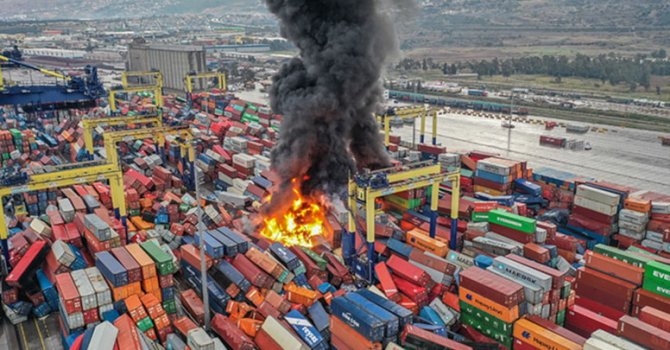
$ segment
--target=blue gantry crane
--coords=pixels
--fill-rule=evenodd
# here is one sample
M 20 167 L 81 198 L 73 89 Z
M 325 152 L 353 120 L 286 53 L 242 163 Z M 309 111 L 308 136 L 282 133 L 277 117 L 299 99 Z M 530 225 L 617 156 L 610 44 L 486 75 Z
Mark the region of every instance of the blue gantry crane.
M 0 105 L 9 105 L 17 107 L 21 106 L 24 111 L 35 110 L 51 110 L 60 109 L 83 108 L 96 106 L 98 98 L 106 96 L 106 92 L 98 76 L 96 67 L 86 66 L 82 77 L 65 75 L 58 72 L 38 67 L 10 57 L 0 55 L 0 62 L 10 63 L 16 66 L 31 69 L 62 81 L 54 85 L 35 85 L 5 84 L 0 71 Z

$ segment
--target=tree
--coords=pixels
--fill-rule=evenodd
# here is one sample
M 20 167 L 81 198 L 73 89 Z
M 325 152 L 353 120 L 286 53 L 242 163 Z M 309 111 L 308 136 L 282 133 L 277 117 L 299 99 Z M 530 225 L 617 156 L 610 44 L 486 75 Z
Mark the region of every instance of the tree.
M 656 86 L 656 94 L 659 95 L 661 94 L 661 88 L 660 86 Z
M 452 63 L 450 67 L 450 74 L 457 74 L 458 72 L 458 68 L 456 64 L 454 63 Z
M 427 62 L 426 58 L 424 58 L 422 64 L 422 70 L 426 71 L 428 69 Z

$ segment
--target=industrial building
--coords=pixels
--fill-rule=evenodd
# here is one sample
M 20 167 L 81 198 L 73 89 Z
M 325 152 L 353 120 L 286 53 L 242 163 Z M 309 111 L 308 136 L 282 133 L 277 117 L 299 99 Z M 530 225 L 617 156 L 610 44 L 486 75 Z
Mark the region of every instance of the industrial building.
M 164 79 L 164 88 L 169 92 L 183 92 L 185 88 L 184 81 L 184 76 L 190 72 L 203 73 L 207 71 L 206 64 L 206 54 L 205 49 L 201 46 L 179 45 L 151 44 L 147 43 L 143 40 L 136 40 L 128 46 L 127 66 L 129 71 L 146 71 L 157 70 L 163 73 Z M 196 89 L 201 88 L 197 84 Z

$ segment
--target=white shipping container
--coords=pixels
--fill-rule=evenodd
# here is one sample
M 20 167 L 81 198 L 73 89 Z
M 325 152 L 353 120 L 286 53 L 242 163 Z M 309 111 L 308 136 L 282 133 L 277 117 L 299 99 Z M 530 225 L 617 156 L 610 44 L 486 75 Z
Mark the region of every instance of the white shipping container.
M 622 349 L 629 350 L 646 350 L 645 348 L 637 345 L 623 338 L 614 335 L 603 330 L 598 330 L 592 333 L 591 338 L 595 338 L 603 341 L 606 343 Z
M 579 185 L 577 188 L 576 195 L 587 199 L 605 204 L 609 206 L 617 206 L 620 201 L 620 195 L 609 192 L 585 185 Z
M 509 176 L 511 169 L 510 167 L 496 163 L 484 159 L 477 162 L 477 169 L 483 170 L 492 173 L 503 176 Z
M 233 164 L 240 166 L 241 166 L 248 169 L 253 167 L 255 162 L 254 157 L 246 154 L 241 153 L 233 155 L 232 160 L 233 158 Z
M 215 345 L 213 341 L 205 331 L 201 328 L 196 328 L 188 332 L 187 340 L 187 344 L 191 349 L 196 350 L 215 350 Z
M 670 202 L 652 202 L 652 213 L 659 214 L 670 214 Z
M 61 264 L 65 266 L 69 266 L 75 261 L 76 257 L 71 249 L 66 243 L 61 240 L 57 240 L 52 244 L 51 249 L 57 261 Z
M 283 350 L 309 350 L 309 348 L 300 340 L 294 336 L 294 335 L 281 325 L 278 320 L 271 316 L 266 318 L 261 327 Z
M 60 297 L 59 299 L 61 314 L 67 326 L 70 330 L 83 327 L 85 326 L 83 314 L 82 312 L 78 312 L 70 314 L 65 313 L 65 308 L 62 303 L 62 299 Z
M 439 298 L 435 298 L 429 305 L 435 311 L 445 324 L 449 326 L 453 325 L 456 321 L 456 317 L 449 309 Z
M 101 306 L 104 305 L 113 303 L 111 291 L 108 285 L 105 281 L 104 278 L 100 272 L 96 267 L 91 267 L 84 270 L 96 294 L 97 304 Z
M 647 230 L 645 236 L 646 239 L 655 240 L 653 241 L 663 242 L 664 234 L 660 232 L 652 231 Z
M 113 350 L 115 345 L 118 334 L 118 329 L 109 322 L 105 321 L 95 327 L 91 340 L 89 344 L 89 349 L 102 350 Z
M 596 338 L 590 338 L 584 343 L 583 350 L 625 350 L 611 344 L 605 342 Z
M 219 338 L 213 338 L 214 344 L 214 346 L 215 350 L 227 350 L 227 348 L 222 342 Z
M 105 313 L 114 309 L 114 305 L 112 304 L 107 304 L 105 305 L 100 305 L 98 308 L 100 318 L 102 319 L 102 318 L 104 314 Z
M 649 216 L 645 213 L 643 213 L 627 209 L 622 209 L 619 213 L 619 219 L 621 220 L 625 220 L 634 223 L 642 224 L 646 224 L 649 220 Z
M 63 218 L 65 222 L 69 223 L 73 221 L 75 216 L 75 211 L 69 199 L 65 198 L 61 198 L 57 201 L 60 213 Z
M 97 303 L 96 294 L 94 289 L 85 271 L 83 270 L 77 270 L 71 272 L 72 278 L 81 298 L 82 304 L 82 308 L 84 311 L 93 309 L 97 307 Z
M 608 216 L 612 216 L 616 215 L 617 211 L 617 205 L 609 205 L 580 196 L 575 196 L 574 200 L 574 204 L 603 214 Z
M 625 220 L 620 220 L 619 223 L 619 227 L 620 229 L 624 229 L 635 232 L 642 233 L 646 230 L 646 223 L 638 223 L 632 222 Z
M 654 240 L 645 239 L 641 241 L 642 246 L 653 249 L 657 251 L 659 251 L 663 250 L 663 242 L 654 241 Z
M 47 237 L 51 237 L 52 232 L 50 227 L 47 224 L 42 221 L 38 219 L 33 219 L 31 223 L 30 224 L 30 228 L 34 231 L 40 235 Z
M 112 235 L 112 230 L 107 223 L 95 214 L 87 214 L 84 218 L 84 224 L 88 230 L 92 233 L 101 241 L 107 241 L 113 238 Z

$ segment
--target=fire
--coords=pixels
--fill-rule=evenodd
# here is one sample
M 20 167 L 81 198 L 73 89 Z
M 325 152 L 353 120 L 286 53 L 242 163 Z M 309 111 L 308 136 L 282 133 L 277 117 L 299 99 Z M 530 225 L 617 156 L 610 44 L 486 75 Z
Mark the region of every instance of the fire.
M 324 225 L 326 219 L 324 210 L 316 199 L 301 194 L 297 181 L 293 180 L 293 184 L 292 193 L 290 205 L 282 211 L 275 213 L 264 219 L 264 224 L 261 230 L 261 235 L 271 240 L 280 242 L 288 246 L 292 246 L 296 245 L 310 248 L 313 246 L 312 238 L 320 235 L 324 235 L 326 231 Z

